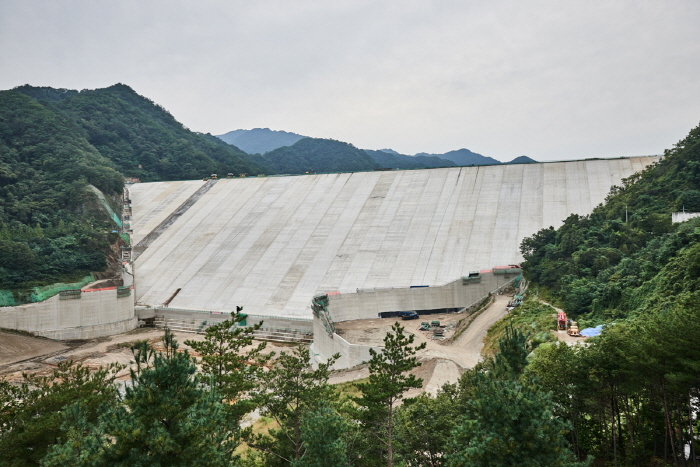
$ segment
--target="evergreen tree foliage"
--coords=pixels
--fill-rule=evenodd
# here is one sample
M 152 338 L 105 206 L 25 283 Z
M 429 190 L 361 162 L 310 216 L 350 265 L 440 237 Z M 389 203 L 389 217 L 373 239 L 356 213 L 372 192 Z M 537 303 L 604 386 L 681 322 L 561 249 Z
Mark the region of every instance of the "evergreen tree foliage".
M 65 408 L 80 400 L 83 420 L 93 422 L 97 419 L 100 407 L 116 399 L 116 389 L 113 384 L 116 373 L 123 367 L 112 365 L 94 372 L 80 364 L 74 365 L 72 361 L 60 362 L 50 376 L 38 376 L 25 374 L 23 384 L 16 385 L 0 380 L 0 461 L 0 466 L 37 466 L 50 447 L 56 443 L 61 434 L 62 414 Z
M 282 352 L 274 362 L 272 368 L 264 374 L 264 382 L 260 396 L 262 414 L 275 420 L 280 428 L 271 430 L 269 434 L 254 435 L 250 432 L 247 437 L 248 444 L 266 453 L 267 465 L 289 465 L 294 462 L 299 462 L 304 452 L 305 441 L 302 435 L 302 428 L 304 417 L 313 412 L 324 408 L 328 402 L 336 400 L 334 389 L 328 385 L 329 371 L 339 355 L 334 356 L 326 362 L 312 369 L 310 350 L 306 347 L 299 345 L 290 353 Z M 315 456 L 313 448 L 309 460 Z
M 347 452 L 347 444 L 344 438 L 349 429 L 348 423 L 344 417 L 339 414 L 326 403 L 321 403 L 318 408 L 306 414 L 302 420 L 300 430 L 304 453 L 298 460 L 291 463 L 292 467 L 350 467 Z
M 263 376 L 264 367 L 269 360 L 269 356 L 264 356 L 260 353 L 265 349 L 267 343 L 259 343 L 247 350 L 242 350 L 253 344 L 254 332 L 262 327 L 262 322 L 250 327 L 242 327 L 238 324 L 247 317 L 241 313 L 243 307 L 237 307 L 237 311 L 231 314 L 231 319 L 216 324 L 206 329 L 204 341 L 189 340 L 184 342 L 201 356 L 201 372 L 205 375 L 212 378 L 218 392 L 227 402 L 227 406 L 234 423 L 238 423 L 241 417 L 255 408 L 256 400 L 252 397 L 252 393 L 259 385 Z
M 390 467 L 394 464 L 394 419 L 396 406 L 408 389 L 422 387 L 422 380 L 409 372 L 421 364 L 415 354 L 426 347 L 425 343 L 413 347 L 414 335 L 406 335 L 402 326 L 397 322 L 385 336 L 382 351 L 378 352 L 370 348 L 371 359 L 368 361 L 370 374 L 369 381 L 358 385 L 362 395 L 353 399 L 358 406 L 356 416 L 364 430 L 366 437 L 366 455 L 362 465 L 386 465 Z
M 549 394 L 530 384 L 524 384 L 516 380 L 504 380 L 480 374 L 480 380 L 477 385 L 480 396 L 469 401 L 463 423 L 456 428 L 450 441 L 452 453 L 448 455 L 447 466 L 458 467 L 549 466 L 575 466 L 580 464 L 576 462 L 568 444 L 563 435 L 568 429 L 566 422 L 553 416 L 552 411 L 552 402 Z
M 48 466 L 70 465 L 83 466 L 109 465 L 114 466 L 217 466 L 234 465 L 236 458 L 233 453 L 236 446 L 234 429 L 228 428 L 226 412 L 220 396 L 211 384 L 205 384 L 196 374 L 195 362 L 187 352 L 177 352 L 178 345 L 171 332 L 166 332 L 163 341 L 165 348 L 164 353 L 155 353 L 149 365 L 138 373 L 131 370 L 133 384 L 125 386 L 125 394 L 120 403 L 103 406 L 97 425 L 86 425 L 80 403 L 66 412 L 65 437 L 67 441 L 52 448 L 42 465 Z
M 402 406 L 397 409 L 395 421 L 395 447 L 397 455 L 409 466 L 416 467 L 433 467 L 443 465 L 444 460 L 453 431 L 461 419 L 463 411 L 461 405 L 457 388 L 453 385 L 445 385 L 435 398 L 424 393 L 413 399 L 405 400 Z
M 472 396 L 465 400 L 463 420 L 454 430 L 448 444 L 447 465 L 451 467 L 473 466 L 483 467 L 510 466 L 582 466 L 576 460 L 568 442 L 564 436 L 569 430 L 568 422 L 553 415 L 554 404 L 550 393 L 543 391 L 536 379 L 523 373 L 527 366 L 527 356 L 529 352 L 528 338 L 520 329 L 509 327 L 505 336 L 499 343 L 499 350 L 494 359 L 477 371 L 465 374 L 462 381 Z

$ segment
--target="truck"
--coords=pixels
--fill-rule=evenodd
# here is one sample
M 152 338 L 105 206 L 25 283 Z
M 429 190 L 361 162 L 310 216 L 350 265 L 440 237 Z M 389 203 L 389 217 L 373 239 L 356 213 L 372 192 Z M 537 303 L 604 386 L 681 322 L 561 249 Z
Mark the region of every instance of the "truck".
M 418 313 L 415 311 L 400 311 L 396 313 L 399 318 L 400 316 L 402 320 L 407 320 L 418 319 L 419 317 Z

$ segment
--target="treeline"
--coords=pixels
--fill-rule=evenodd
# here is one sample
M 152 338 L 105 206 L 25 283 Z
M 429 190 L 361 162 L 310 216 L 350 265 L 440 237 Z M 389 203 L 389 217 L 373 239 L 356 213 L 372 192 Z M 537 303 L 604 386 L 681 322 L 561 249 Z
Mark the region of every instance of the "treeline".
M 259 157 L 277 173 L 288 174 L 300 174 L 309 173 L 370 171 L 382 167 L 365 152 L 350 144 L 329 139 L 303 138 L 290 146 L 286 146 L 275 149 Z
M 123 368 L 114 366 L 92 373 L 81 366 L 63 362 L 50 377 L 25 376 L 25 383 L 19 386 L 0 381 L 0 465 L 85 466 L 293 466 L 297 467 L 326 466 L 450 466 L 481 465 L 570 466 L 587 465 L 577 461 L 564 435 L 571 428 L 566 419 L 555 417 L 555 401 L 528 370 L 529 342 L 521 332 L 510 328 L 496 356 L 464 374 L 458 385 L 446 385 L 436 398 L 425 394 L 401 402 L 407 389 L 422 387 L 422 381 L 410 372 L 420 364 L 415 354 L 426 345 L 413 346 L 413 336 L 406 334 L 398 322 L 385 337 L 383 353 L 373 352 L 369 364 L 370 377 L 355 385 L 357 390 L 348 393 L 328 384 L 330 366 L 337 357 L 311 368 L 309 350 L 302 345 L 278 356 L 263 355 L 264 344 L 252 345 L 253 329 L 235 325 L 243 316 L 234 312 L 231 320 L 209 328 L 203 341 L 185 341 L 201 357 L 196 360 L 189 353 L 179 351 L 178 344 L 167 329 L 158 351 L 142 340 L 131 345 L 134 361 L 129 385 L 115 386 L 115 374 Z M 267 429 L 239 428 L 243 416 L 255 409 L 275 422 Z
M 700 211 L 700 126 L 672 149 L 666 152 L 662 160 L 624 181 L 623 186 L 613 188 L 605 203 L 596 208 L 589 216 L 571 215 L 559 229 L 544 229 L 522 242 L 521 250 L 525 258 L 524 267 L 530 279 L 549 291 L 550 297 L 571 315 L 579 317 L 587 323 L 600 323 L 641 313 L 660 302 L 673 303 L 679 299 L 679 294 L 698 292 L 698 238 L 698 221 L 672 225 L 671 213 L 675 211 Z
M 0 91 L 0 288 L 24 288 L 60 281 L 70 282 L 92 271 L 103 271 L 106 266 L 105 255 L 113 239 L 108 234 L 114 227 L 87 185 L 92 184 L 111 197 L 118 197 L 121 193 L 124 179 L 114 166 L 81 136 L 81 130 L 63 116 L 51 111 L 31 98 L 16 92 Z
M 526 370 L 541 384 L 543 391 L 549 391 L 555 404 L 554 414 L 573 428 L 567 437 L 579 459 L 589 455 L 613 465 L 630 466 L 668 465 L 682 466 L 697 465 L 696 438 L 700 427 L 696 415 L 700 409 L 698 398 L 700 394 L 700 341 L 697 337 L 700 330 L 700 308 L 696 297 L 686 297 L 671 304 L 658 304 L 646 314 L 616 325 L 609 325 L 600 336 L 587 340 L 587 346 L 569 346 L 565 344 L 543 344 L 539 349 Z
M 117 84 L 104 89 L 73 91 L 43 87 L 21 86 L 10 91 L 24 94 L 35 99 L 48 110 L 69 119 L 80 131 L 80 135 L 103 156 L 110 161 L 112 166 L 125 176 L 139 178 L 142 182 L 197 179 L 211 174 L 242 173 L 253 175 L 271 172 L 251 156 L 211 135 L 196 133 L 187 129 L 162 107 L 140 95 L 124 84 Z
M 700 218 L 673 225 L 670 214 L 675 211 L 700 211 L 700 130 L 699 126 L 664 156 L 661 161 L 624 181 L 623 186 L 613 188 L 605 203 L 588 216 L 571 215 L 559 229 L 545 229 L 523 241 L 524 271 L 539 289 L 540 295 L 562 307 L 583 326 L 606 323 L 601 336 L 586 341 L 586 346 L 542 344 L 527 368 L 553 396 L 556 406 L 555 414 L 571 424 L 570 442 L 579 458 L 588 455 L 615 465 L 697 465 L 695 440 L 697 435 L 700 388 L 700 266 Z

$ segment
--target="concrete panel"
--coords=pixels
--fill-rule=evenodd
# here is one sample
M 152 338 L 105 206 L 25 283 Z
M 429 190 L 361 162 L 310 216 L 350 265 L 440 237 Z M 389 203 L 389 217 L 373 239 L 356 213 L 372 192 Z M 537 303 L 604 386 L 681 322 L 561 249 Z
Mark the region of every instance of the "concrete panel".
M 570 213 L 587 214 L 606 197 L 610 187 L 659 158 L 645 157 L 629 159 L 595 160 L 517 165 L 254 178 L 218 180 L 195 204 L 160 235 L 135 261 L 136 296 L 140 304 L 160 306 L 180 288 L 170 307 L 227 312 L 243 305 L 250 314 L 269 316 L 311 318 L 310 299 L 318 293 L 337 291 L 347 294 L 358 289 L 446 284 L 473 270 L 520 262 L 519 244 L 523 239 L 548 226 L 558 227 Z M 134 184 L 129 187 L 133 208 L 134 240 L 142 238 L 203 185 L 201 181 Z
M 42 302 L 10 307 L 0 307 L 0 327 L 31 332 L 37 335 L 59 340 L 72 339 L 88 339 L 126 332 L 135 328 L 137 323 L 134 311 L 133 295 L 118 298 L 116 288 L 91 291 L 85 288 L 80 299 L 61 300 L 58 295 Z

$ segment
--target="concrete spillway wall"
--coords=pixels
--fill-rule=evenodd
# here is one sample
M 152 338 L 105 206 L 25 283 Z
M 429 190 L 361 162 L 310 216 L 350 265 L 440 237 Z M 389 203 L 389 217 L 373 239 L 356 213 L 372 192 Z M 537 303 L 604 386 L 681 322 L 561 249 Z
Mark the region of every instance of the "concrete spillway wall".
M 341 356 L 334 365 L 335 369 L 348 368 L 369 360 L 370 356 L 369 349 L 381 350 L 381 348 L 358 344 L 351 344 L 334 332 L 324 323 L 326 319 L 334 323 L 351 320 L 376 318 L 387 312 L 398 311 L 421 311 L 445 309 L 465 309 L 473 306 L 512 282 L 520 274 L 495 274 L 491 272 L 482 272 L 478 282 L 470 282 L 460 279 L 439 287 L 417 288 L 400 288 L 364 291 L 348 294 L 332 294 L 328 296 L 327 316 L 320 314 L 314 316 L 313 323 L 314 340 L 311 347 L 314 360 L 319 363 L 326 361 L 337 352 Z
M 316 294 L 338 291 L 344 294 L 363 289 L 447 284 L 472 270 L 520 262 L 519 243 L 545 226 L 559 226 L 570 213 L 585 215 L 604 200 L 612 186 L 655 161 L 656 157 L 635 158 L 478 167 L 234 179 L 221 179 L 215 182 L 192 181 L 135 184 L 131 186 L 133 243 L 149 238 L 135 261 L 137 302 L 159 307 L 180 289 L 168 306 L 180 309 L 230 311 L 241 305 L 252 315 L 311 318 L 310 299 Z
M 116 287 L 105 290 L 85 290 L 71 297 L 57 295 L 41 302 L 18 306 L 0 308 L 0 327 L 30 332 L 36 335 L 58 340 L 95 338 L 129 331 L 137 327 L 137 320 L 135 316 L 133 291 L 119 293 Z

